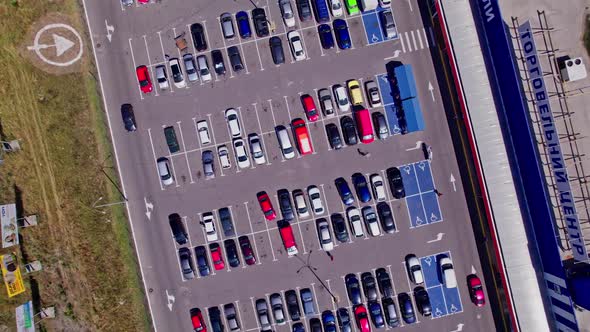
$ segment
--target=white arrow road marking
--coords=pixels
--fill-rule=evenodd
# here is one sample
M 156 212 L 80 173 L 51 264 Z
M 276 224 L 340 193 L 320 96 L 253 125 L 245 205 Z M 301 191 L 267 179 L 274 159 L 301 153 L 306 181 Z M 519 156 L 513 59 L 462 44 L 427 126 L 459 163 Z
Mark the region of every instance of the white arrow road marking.
M 452 173 L 451 172 L 450 178 L 450 182 L 451 182 L 453 187 L 453 191 L 457 192 L 456 191 L 456 182 L 455 184 L 456 179 L 454 177 Z
M 477 271 L 476 270 L 474 266 L 472 264 L 471 269 L 471 274 L 476 274 Z
M 435 239 L 427 241 L 427 243 L 432 243 L 442 240 L 442 238 L 444 234 L 445 233 L 438 233 Z
M 167 305 L 170 311 L 172 311 L 172 307 L 175 301 L 175 296 L 168 293 L 168 291 L 166 288 L 165 292 L 166 290 L 167 301 Z
M 459 332 L 463 330 L 464 325 L 463 323 L 459 323 L 457 326 L 457 329 L 450 331 L 451 332 Z
M 413 12 L 413 8 L 411 2 L 411 0 L 407 0 L 409 7 L 411 12 Z
M 384 58 L 384 60 L 388 60 L 397 58 L 401 52 L 401 50 L 397 49 L 399 50 L 395 50 L 393 56 Z
M 146 197 L 144 197 L 144 201 L 146 209 L 146 211 L 145 213 L 149 221 L 150 219 L 151 221 L 151 212 L 152 212 L 154 207 L 153 203 L 148 202 Z
M 113 25 L 109 25 L 106 19 L 105 20 L 105 24 L 107 32 L 107 37 L 109 42 L 111 42 L 112 38 L 112 33 L 113 33 L 115 29 Z
M 430 90 L 431 96 L 433 101 L 435 101 L 434 93 L 433 90 L 434 92 L 434 87 L 432 85 L 430 81 L 429 80 L 428 87 L 429 92 Z
M 407 148 L 406 151 L 410 151 L 420 149 L 423 142 L 421 141 L 417 141 L 416 144 L 416 146 L 411 148 Z

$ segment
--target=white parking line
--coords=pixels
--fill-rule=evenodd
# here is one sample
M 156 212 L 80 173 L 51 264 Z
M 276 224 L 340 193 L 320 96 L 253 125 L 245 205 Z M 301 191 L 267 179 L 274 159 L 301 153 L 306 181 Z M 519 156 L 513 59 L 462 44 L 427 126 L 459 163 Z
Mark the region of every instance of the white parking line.
M 181 141 L 183 146 L 183 150 L 186 151 L 186 147 L 185 143 L 181 126 L 181 121 L 177 121 L 176 123 L 177 123 L 179 129 Z M 190 178 L 190 182 L 191 184 L 194 183 L 189 161 L 188 156 L 189 155 L 185 153 L 185 157 Z
M 151 59 L 147 43 L 146 35 L 143 35 L 144 42 L 148 59 L 149 69 L 150 67 L 152 77 L 155 78 L 154 70 L 152 66 Z M 152 84 L 154 87 L 155 92 L 155 96 L 159 96 L 158 91 L 158 89 L 157 84 L 153 84 L 155 82 L 152 82 Z
M 317 294 L 315 288 L 315 283 L 311 283 L 311 287 L 312 287 L 314 301 L 316 306 L 316 311 L 317 309 L 318 313 L 322 311 L 321 310 L 318 303 L 317 298 Z
M 258 38 L 256 33 L 253 33 L 254 42 L 259 60 L 260 68 L 261 71 L 264 71 L 263 63 L 261 57 L 260 51 L 258 45 Z M 240 47 L 242 51 L 243 56 L 244 55 L 241 38 L 237 40 L 239 40 Z M 235 19 L 235 14 L 234 16 L 234 21 L 238 21 L 236 20 Z M 244 61 L 245 63 L 245 60 Z
M 256 316 L 257 314 L 257 312 L 255 304 L 254 299 L 253 297 L 250 297 L 251 302 L 253 310 L 253 312 Z M 258 321 L 258 317 L 256 317 L 255 322 L 256 320 L 257 328 L 260 332 L 260 326 Z M 270 316 L 270 313 L 269 314 Z
M 322 121 L 322 127 L 324 132 L 324 136 L 326 141 L 328 145 L 328 151 L 330 151 L 332 150 L 329 139 L 328 138 L 327 131 L 325 127 L 325 123 L 323 111 L 322 113 L 321 108 L 321 104 L 320 106 L 320 110 L 315 110 L 321 115 L 319 116 L 321 123 Z M 318 96 L 318 89 L 316 88 L 314 88 L 314 96 L 312 96 L 313 99 L 315 95 L 316 98 L 320 98 Z M 319 99 L 318 100 L 318 105 L 319 103 Z
M 244 203 L 246 210 L 247 217 L 249 222 L 250 228 L 252 234 L 255 234 L 253 228 L 252 223 L 249 212 L 248 207 L 248 202 L 244 202 Z M 258 251 L 256 243 L 255 238 L 253 238 L 253 241 L 255 250 L 256 251 L 257 263 L 259 266 L 261 263 L 261 258 Z
M 156 168 L 156 174 L 158 174 L 158 178 L 160 178 L 158 168 L 157 162 L 157 158 L 155 153 L 155 149 L 154 147 L 152 138 L 151 133 L 151 128 L 148 128 L 148 135 L 150 140 L 150 144 L 152 149 L 154 161 L 154 164 Z M 164 188 L 161 180 L 158 181 L 159 183 L 162 191 Z M 175 179 L 174 179 L 175 181 L 177 180 Z
M 133 71 L 135 74 L 137 66 L 137 65 L 135 61 L 134 54 L 131 41 L 133 39 L 129 38 L 128 40 L 129 42 L 130 51 L 132 58 L 133 66 L 134 66 Z M 137 85 L 141 101 L 142 100 L 144 99 L 143 94 L 141 90 L 139 83 L 136 78 Z
M 169 72 L 167 64 L 168 64 L 166 53 L 165 53 L 161 36 L 161 31 L 157 31 L 161 47 L 162 57 L 163 55 L 164 62 L 163 64 L 167 72 Z M 170 89 L 171 92 L 174 92 L 173 87 L 172 89 L 173 84 L 168 80 L 168 85 Z
M 178 55 L 179 68 L 182 65 L 180 64 L 184 62 L 179 48 L 177 46 L 176 48 Z M 186 89 L 190 89 L 190 85 L 188 81 L 188 74 L 187 77 L 184 78 L 186 82 Z M 173 30 L 173 34 L 175 37 L 177 36 L 175 27 L 173 27 L 172 30 Z M 182 73 L 182 68 L 180 68 L 180 69 Z
M 266 165 L 271 165 L 270 160 L 270 154 L 267 146 L 264 139 L 264 133 L 262 129 L 260 120 L 256 105 L 254 104 L 253 104 L 255 108 L 255 113 L 257 120 L 261 138 L 263 146 L 263 150 L 266 156 Z M 241 107 L 238 107 L 238 111 L 241 117 Z

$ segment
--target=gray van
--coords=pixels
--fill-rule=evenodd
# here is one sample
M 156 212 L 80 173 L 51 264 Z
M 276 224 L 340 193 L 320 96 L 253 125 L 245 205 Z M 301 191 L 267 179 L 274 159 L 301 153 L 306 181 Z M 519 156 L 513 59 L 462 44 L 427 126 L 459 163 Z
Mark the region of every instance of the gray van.
M 221 14 L 220 19 L 221 26 L 223 34 L 225 39 L 230 39 L 234 37 L 235 35 L 235 31 L 231 14 L 226 12 L 226 13 Z
M 300 290 L 300 295 L 304 313 L 307 317 L 308 316 L 316 314 L 314 304 L 313 295 L 312 291 L 308 288 L 305 288 Z

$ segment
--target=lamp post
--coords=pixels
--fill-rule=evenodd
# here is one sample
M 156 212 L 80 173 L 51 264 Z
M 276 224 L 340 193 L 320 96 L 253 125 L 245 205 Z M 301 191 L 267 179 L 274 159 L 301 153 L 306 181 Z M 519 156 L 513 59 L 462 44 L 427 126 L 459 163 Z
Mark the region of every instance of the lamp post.
M 298 255 L 294 255 L 303 265 L 295 272 L 298 274 L 305 268 L 307 268 L 314 276 L 318 281 L 327 291 L 330 295 L 336 304 L 337 302 L 338 304 L 338 297 L 335 296 L 321 278 L 316 274 L 317 268 L 313 266 L 312 266 L 310 261 L 311 259 L 312 250 L 310 250 L 308 255 L 307 256 L 307 260 L 305 260 Z

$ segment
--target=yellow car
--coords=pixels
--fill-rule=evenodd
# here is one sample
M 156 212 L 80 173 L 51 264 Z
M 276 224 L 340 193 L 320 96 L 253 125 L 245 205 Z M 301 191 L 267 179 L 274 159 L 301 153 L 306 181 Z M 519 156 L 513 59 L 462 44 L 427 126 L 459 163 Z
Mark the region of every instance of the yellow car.
M 361 89 L 358 81 L 356 80 L 351 80 L 347 82 L 347 86 L 349 90 L 349 93 L 351 97 L 352 104 L 353 106 L 362 104 L 363 102 L 362 90 Z

